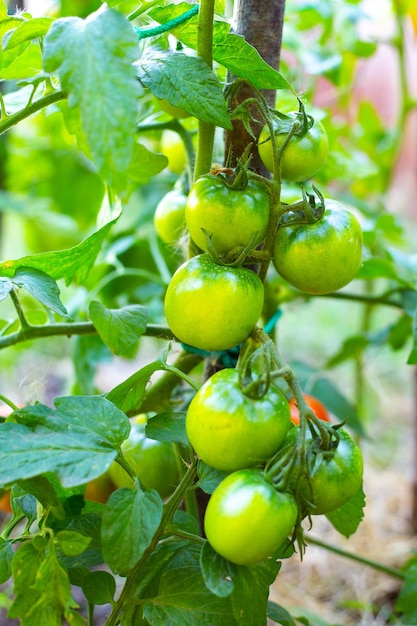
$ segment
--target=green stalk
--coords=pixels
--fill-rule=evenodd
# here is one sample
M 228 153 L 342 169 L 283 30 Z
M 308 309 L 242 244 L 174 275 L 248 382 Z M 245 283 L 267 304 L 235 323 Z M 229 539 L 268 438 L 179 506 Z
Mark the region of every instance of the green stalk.
M 205 61 L 209 68 L 212 68 L 213 25 L 215 0 L 202 0 L 200 4 L 197 35 L 197 55 Z M 198 137 L 194 175 L 194 181 L 200 176 L 209 172 L 211 168 L 214 143 L 215 125 L 200 121 L 199 119 L 198 128 Z
M 27 106 L 13 114 L 1 119 L 0 122 L 0 135 L 21 121 L 27 118 L 46 107 L 67 97 L 66 93 L 60 90 L 57 90 L 33 102 Z

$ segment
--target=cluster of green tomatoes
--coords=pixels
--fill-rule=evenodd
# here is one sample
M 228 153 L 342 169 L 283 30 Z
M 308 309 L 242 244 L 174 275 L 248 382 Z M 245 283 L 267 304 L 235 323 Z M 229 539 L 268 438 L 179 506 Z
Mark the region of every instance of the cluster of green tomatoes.
M 187 197 L 173 189 L 157 208 L 154 221 L 157 231 L 166 242 L 175 243 L 185 226 L 196 252 L 176 270 L 167 288 L 164 305 L 166 320 L 175 337 L 187 347 L 207 352 L 226 351 L 245 342 L 260 320 L 264 304 L 264 285 L 256 270 L 273 228 L 272 246 L 266 252 L 279 275 L 295 288 L 309 294 L 323 294 L 341 289 L 353 279 L 361 264 L 362 232 L 356 216 L 335 200 L 320 201 L 318 208 L 303 193 L 303 201 L 292 205 L 279 204 L 278 215 L 272 201 L 271 187 L 249 172 L 244 186 L 237 186 L 226 170 L 220 169 L 196 179 Z M 204 528 L 208 541 L 219 554 L 236 564 L 249 564 L 269 556 L 285 542 L 305 516 L 325 514 L 342 506 L 358 492 L 362 485 L 363 463 L 359 448 L 343 428 L 316 426 L 320 420 L 307 408 L 302 409 L 311 428 L 303 428 L 303 439 L 299 438 L 300 427 L 291 422 L 290 406 L 285 394 L 271 379 L 260 394 L 252 394 L 242 383 L 240 367 L 221 369 L 205 382 L 191 401 L 186 416 L 187 435 L 199 459 L 212 468 L 228 473 L 211 495 L 205 514 Z M 300 134 L 277 131 L 272 142 L 268 126 L 261 132 L 258 148 L 265 165 L 274 172 L 280 147 L 286 142 L 280 158 L 280 180 L 303 181 L 311 177 L 324 164 L 328 151 L 327 135 L 321 124 L 303 115 Z M 283 470 L 283 458 L 292 471 Z

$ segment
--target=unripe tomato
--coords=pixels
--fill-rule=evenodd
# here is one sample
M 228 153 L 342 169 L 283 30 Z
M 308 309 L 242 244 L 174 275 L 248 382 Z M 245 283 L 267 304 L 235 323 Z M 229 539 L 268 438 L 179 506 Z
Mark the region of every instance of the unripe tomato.
M 238 246 L 246 247 L 256 235 L 252 245 L 256 246 L 264 239 L 268 225 L 270 209 L 270 196 L 266 187 L 254 181 L 250 181 L 245 189 L 235 190 L 226 186 L 218 176 L 206 175 L 198 179 L 191 188 L 185 211 L 185 219 L 191 238 L 202 250 L 207 251 L 207 244 L 203 229 L 211 236 L 211 240 L 216 250 L 220 253 L 227 252 Z
M 354 278 L 360 267 L 361 263 L 363 237 L 361 227 L 356 217 L 340 203 L 334 200 L 326 200 L 324 214 L 317 222 L 306 224 L 281 226 L 278 230 L 274 246 L 274 254 L 273 263 L 278 273 L 289 283 L 302 291 L 312 294 L 324 294 L 336 291 L 346 285 Z
M 186 417 L 186 429 L 189 440 L 197 454 L 204 462 L 217 470 L 232 471 L 260 464 L 272 456 L 280 446 L 290 426 L 290 414 L 289 405 L 283 393 L 271 385 L 265 395 L 259 399 L 253 399 L 243 393 L 239 383 L 239 372 L 235 369 L 227 368 L 217 372 L 207 380 L 195 395 L 189 406 Z
M 108 472 L 89 482 L 86 487 L 86 498 L 93 501 L 102 503 L 106 503 L 111 494 L 116 488 L 115 484 L 112 481 Z
M 121 448 L 124 456 L 131 466 L 135 468 L 138 478 L 145 489 L 156 489 L 162 498 L 166 498 L 173 492 L 180 479 L 180 474 L 177 462 L 177 453 L 172 443 L 162 442 L 147 438 L 145 434 L 145 424 L 133 422 L 129 436 L 122 444 Z M 133 486 L 133 481 L 127 473 L 118 463 L 114 462 L 109 469 L 109 476 L 118 488 Z
M 313 124 L 309 130 L 303 135 L 293 135 L 284 151 L 281 161 L 281 175 L 282 179 L 294 182 L 298 182 L 306 180 L 312 177 L 324 164 L 327 158 L 329 150 L 329 145 L 327 133 L 323 125 L 319 120 L 315 119 Z M 266 167 L 272 172 L 274 167 L 272 144 L 268 127 L 265 125 L 260 134 L 258 145 L 258 149 L 260 157 Z M 276 144 L 278 149 L 281 147 L 289 133 L 282 132 L 275 135 L 276 139 Z M 292 112 L 288 114 L 295 118 L 298 113 Z
M 217 351 L 230 349 L 246 339 L 258 321 L 263 307 L 263 286 L 258 276 L 250 270 L 242 267 L 236 268 L 216 264 L 208 253 L 204 253 L 190 259 L 180 266 L 174 274 L 167 288 L 164 305 L 166 320 L 173 334 L 182 342 L 202 350 Z
M 272 484 L 266 481 L 261 471 L 254 469 L 242 469 L 227 476 L 218 486 L 210 497 L 204 517 L 204 529 L 208 541 L 216 552 L 233 563 L 240 565 L 249 565 L 268 557 L 279 548 L 290 534 L 297 519 L 298 512 L 295 500 L 290 494 L 276 491 Z
M 187 197 L 180 189 L 173 189 L 164 196 L 157 205 L 154 216 L 154 223 L 155 229 L 160 238 L 166 243 L 171 244 L 176 243 L 180 237 L 185 225 L 185 206 L 187 201 Z
M 162 110 L 173 117 L 179 119 L 190 117 L 190 114 L 186 111 L 172 104 L 165 99 L 161 99 L 157 98 L 157 102 Z
M 164 130 L 161 137 L 161 151 L 168 159 L 168 166 L 171 171 L 179 176 L 183 172 L 187 162 L 187 157 L 184 145 L 178 133 L 170 130 Z
M 312 410 L 318 419 L 329 422 L 331 421 L 327 410 L 323 403 L 315 397 L 309 394 L 303 394 L 305 400 L 308 405 Z M 290 410 L 291 414 L 291 420 L 295 425 L 299 425 L 300 421 L 300 416 L 298 407 L 295 398 L 291 398 L 289 401 Z

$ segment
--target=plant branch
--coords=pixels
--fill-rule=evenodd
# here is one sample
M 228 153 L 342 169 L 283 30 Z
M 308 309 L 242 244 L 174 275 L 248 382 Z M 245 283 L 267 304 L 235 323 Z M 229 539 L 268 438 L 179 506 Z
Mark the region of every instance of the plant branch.
M 43 97 L 36 100 L 22 109 L 13 114 L 1 119 L 0 122 L 0 135 L 21 121 L 27 118 L 46 107 L 67 97 L 66 93 L 60 90 L 58 90 Z

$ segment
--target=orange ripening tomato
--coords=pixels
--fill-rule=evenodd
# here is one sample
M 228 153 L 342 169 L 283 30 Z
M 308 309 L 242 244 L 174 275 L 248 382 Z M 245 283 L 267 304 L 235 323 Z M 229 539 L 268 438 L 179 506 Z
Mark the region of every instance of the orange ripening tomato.
M 329 414 L 326 408 L 323 403 L 313 396 L 308 394 L 303 394 L 304 399 L 308 405 L 312 410 L 318 419 L 329 422 L 331 421 Z M 299 414 L 299 410 L 295 398 L 291 398 L 289 402 L 291 413 L 291 420 L 295 425 L 299 425 L 300 421 Z

